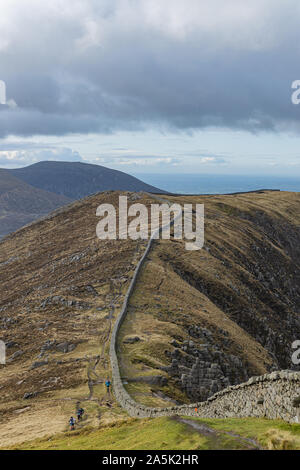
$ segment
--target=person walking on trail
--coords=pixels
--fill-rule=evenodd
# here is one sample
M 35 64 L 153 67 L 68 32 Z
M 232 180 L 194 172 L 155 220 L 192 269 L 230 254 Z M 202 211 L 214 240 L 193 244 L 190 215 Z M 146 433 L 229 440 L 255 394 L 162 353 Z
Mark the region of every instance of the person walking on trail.
M 77 411 L 77 420 L 80 421 L 82 419 L 84 412 L 83 408 L 79 408 Z
M 107 393 L 110 394 L 111 381 L 110 381 L 108 377 L 106 381 L 105 382 L 105 384 L 107 389 Z
M 72 416 L 69 421 L 70 429 L 71 431 L 75 430 L 75 420 Z

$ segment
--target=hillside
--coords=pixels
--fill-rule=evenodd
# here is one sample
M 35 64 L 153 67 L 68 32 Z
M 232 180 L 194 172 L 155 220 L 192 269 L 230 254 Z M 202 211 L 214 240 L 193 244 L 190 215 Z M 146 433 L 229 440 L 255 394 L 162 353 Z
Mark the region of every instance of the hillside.
M 104 393 L 104 379 L 109 372 L 109 361 L 107 353 L 111 328 L 134 268 L 142 253 L 144 244 L 131 241 L 99 241 L 96 236 L 96 209 L 101 202 L 118 203 L 118 193 L 104 193 L 83 200 L 61 209 L 57 213 L 9 235 L 0 245 L 0 280 L 2 287 L 0 294 L 0 337 L 7 345 L 8 362 L 5 367 L 0 365 L 0 433 L 1 446 L 46 434 L 64 430 L 67 417 L 73 413 L 76 402 L 81 401 L 89 416 L 88 423 L 96 426 L 100 422 L 119 420 L 124 414 L 115 404 L 112 410 Z
M 152 405 L 155 396 L 161 399 L 161 405 L 190 401 L 203 400 L 226 387 L 246 381 L 250 376 L 261 375 L 272 370 L 297 368 L 291 362 L 292 342 L 300 337 L 299 307 L 300 303 L 300 227 L 300 193 L 263 192 L 228 196 L 190 197 L 167 197 L 173 202 L 201 202 L 205 204 L 205 245 L 203 250 L 192 252 L 185 251 L 182 240 L 160 241 L 150 253 L 134 292 L 126 319 L 121 329 L 120 352 L 122 376 L 128 381 L 127 389 L 136 400 L 146 405 Z M 132 343 L 126 340 L 133 337 L 138 339 Z
M 204 203 L 206 217 L 205 248 L 197 252 L 185 251 L 183 242 L 174 239 L 157 241 L 149 255 L 130 301 L 130 309 L 122 328 L 118 351 L 122 375 L 128 391 L 138 402 L 153 406 L 162 406 L 204 400 L 216 391 L 274 369 L 291 368 L 291 342 L 300 337 L 299 307 L 300 293 L 299 271 L 300 255 L 299 246 L 300 194 L 263 192 L 228 196 L 168 197 L 171 201 Z M 0 245 L 0 336 L 7 344 L 8 364 L 0 367 L 0 437 L 2 446 L 8 446 L 66 430 L 68 419 L 80 403 L 87 411 L 82 430 L 110 425 L 128 419 L 125 412 L 105 390 L 104 379 L 110 377 L 109 344 L 112 327 L 117 316 L 135 268 L 145 249 L 146 241 L 101 241 L 96 238 L 96 207 L 103 202 L 117 205 L 119 192 L 104 192 L 74 203 L 8 237 Z M 130 200 L 148 204 L 156 201 L 147 194 L 128 194 Z
M 0 239 L 4 236 L 66 204 L 94 193 L 110 190 L 125 190 L 137 192 L 141 191 L 164 192 L 125 173 L 100 166 L 79 163 L 57 162 L 41 162 L 24 168 L 9 170 L 0 169 Z
M 79 199 L 94 193 L 110 190 L 130 191 L 137 192 L 142 191 L 163 193 L 164 192 L 152 186 L 147 184 L 136 178 L 123 172 L 96 165 L 72 162 L 50 162 L 40 162 L 24 168 L 9 170 L 12 175 L 35 187 L 63 195 L 74 200 Z
M 63 195 L 59 195 L 33 187 L 20 180 L 7 171 L 0 169 L 0 238 L 7 234 L 16 230 L 22 226 L 39 218 L 61 206 L 68 204 L 71 200 Z

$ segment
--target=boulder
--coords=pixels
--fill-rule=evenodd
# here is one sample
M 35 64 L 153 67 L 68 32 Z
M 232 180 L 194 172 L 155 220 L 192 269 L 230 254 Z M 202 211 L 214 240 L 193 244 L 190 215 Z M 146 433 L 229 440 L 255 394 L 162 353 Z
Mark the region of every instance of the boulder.
M 141 341 L 141 338 L 137 337 L 139 336 L 135 336 L 133 337 L 128 337 L 124 339 L 123 343 L 126 344 L 133 344 L 137 342 Z
M 37 396 L 37 392 L 28 392 L 24 394 L 23 399 L 31 399 Z
M 63 342 L 56 345 L 56 349 L 60 352 L 65 353 L 71 352 L 71 351 L 75 350 L 76 346 L 75 344 L 66 342 Z

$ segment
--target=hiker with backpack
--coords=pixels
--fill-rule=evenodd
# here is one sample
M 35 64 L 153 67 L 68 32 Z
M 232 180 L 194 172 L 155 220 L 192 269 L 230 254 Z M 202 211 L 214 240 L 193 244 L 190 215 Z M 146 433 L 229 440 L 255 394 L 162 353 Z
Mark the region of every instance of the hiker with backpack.
M 75 420 L 72 416 L 69 421 L 70 429 L 71 431 L 75 430 Z
M 107 393 L 110 394 L 110 391 L 111 383 L 108 377 L 106 381 L 105 380 L 105 385 L 107 389 Z
M 80 421 L 82 419 L 84 412 L 83 408 L 79 408 L 77 411 L 77 420 Z

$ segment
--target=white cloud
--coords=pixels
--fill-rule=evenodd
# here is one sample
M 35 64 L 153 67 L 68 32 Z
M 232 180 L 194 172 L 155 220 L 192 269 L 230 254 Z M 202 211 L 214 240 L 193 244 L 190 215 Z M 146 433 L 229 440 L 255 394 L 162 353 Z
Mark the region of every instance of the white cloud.
M 26 166 L 41 161 L 82 161 L 82 158 L 79 153 L 69 148 L 53 148 L 49 147 L 39 148 L 35 144 L 32 148 L 25 144 L 27 148 L 22 150 L 18 148 L 14 149 L 6 150 L 1 150 L 0 146 L 0 165 L 5 168 L 14 168 Z
M 97 157 L 93 159 L 93 162 L 100 164 L 127 166 L 141 166 L 139 167 L 148 166 L 165 165 L 172 166 L 176 166 L 180 164 L 180 159 L 172 157 L 140 156 L 135 156 L 121 157 L 112 156 L 108 157 Z
M 197 161 L 202 164 L 222 164 L 226 163 L 226 160 L 222 158 L 218 157 L 208 156 L 204 157 L 202 157 Z

